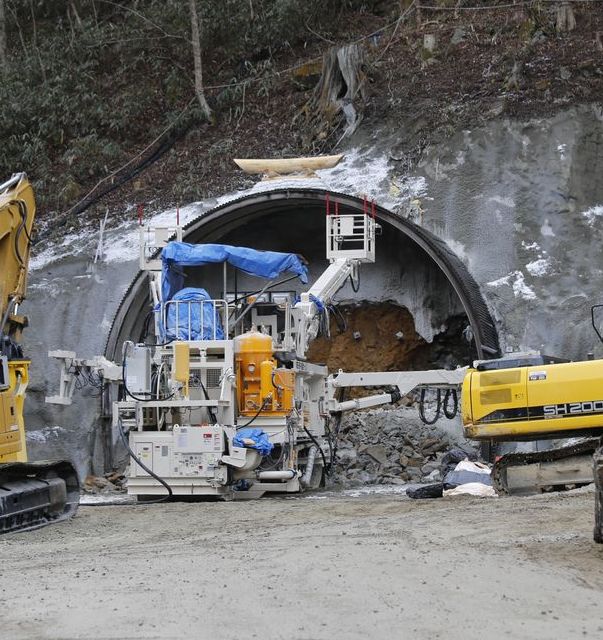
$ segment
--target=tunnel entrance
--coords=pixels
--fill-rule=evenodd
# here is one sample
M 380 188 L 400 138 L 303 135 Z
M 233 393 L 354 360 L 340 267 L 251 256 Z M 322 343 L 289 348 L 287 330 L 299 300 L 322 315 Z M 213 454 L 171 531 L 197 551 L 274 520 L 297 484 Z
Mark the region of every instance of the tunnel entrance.
M 373 342 L 384 342 L 376 349 L 360 339 L 354 341 L 356 347 L 367 346 L 365 360 L 373 369 L 380 360 L 379 369 L 424 368 L 449 364 L 466 364 L 473 358 L 496 357 L 499 353 L 498 338 L 494 323 L 478 287 L 465 266 L 443 241 L 426 230 L 377 205 L 373 211 L 383 233 L 377 238 L 377 263 L 362 266 L 360 288 L 356 294 L 348 283 L 338 293 L 337 300 L 343 316 L 348 315 L 350 324 L 361 323 L 367 336 L 374 334 Z M 314 189 L 299 188 L 257 192 L 219 206 L 190 223 L 184 230 L 184 241 L 193 243 L 214 242 L 302 254 L 310 264 L 310 283 L 316 280 L 328 264 L 325 257 L 325 218 L 326 200 L 342 214 L 367 211 L 367 203 L 356 197 Z M 149 310 L 147 274 L 141 271 L 130 286 L 119 307 L 109 334 L 105 354 L 109 359 L 120 361 L 123 340 L 137 340 Z M 187 286 L 204 286 L 213 297 L 221 297 L 223 290 L 222 267 L 212 266 L 189 270 Z M 335 326 L 330 348 L 319 341 L 313 348 L 317 359 L 336 362 L 338 350 L 345 351 L 351 336 L 339 337 Z M 231 269 L 227 286 L 231 290 L 253 290 L 255 284 L 239 271 L 235 276 Z M 406 340 L 389 335 L 398 324 Z M 302 291 L 302 284 L 294 282 L 295 292 Z M 366 365 L 355 370 L 368 370 Z

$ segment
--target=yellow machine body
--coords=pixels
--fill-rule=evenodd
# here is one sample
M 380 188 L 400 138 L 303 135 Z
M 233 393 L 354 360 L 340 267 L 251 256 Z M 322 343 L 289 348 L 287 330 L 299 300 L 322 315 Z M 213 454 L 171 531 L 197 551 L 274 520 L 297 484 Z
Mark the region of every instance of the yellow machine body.
M 189 345 L 185 342 L 174 342 L 174 380 L 183 384 L 183 395 L 188 398 L 189 392 L 190 364 L 190 352 Z
M 603 432 L 603 360 L 548 364 L 482 371 L 470 369 L 464 379 L 462 391 L 463 422 L 465 434 L 468 438 L 483 440 L 524 440 L 584 435 L 595 435 Z
M 26 294 L 31 238 L 36 210 L 33 188 L 24 173 L 13 176 L 13 186 L 0 194 L 0 334 L 16 345 L 20 342 L 23 330 L 28 322 L 26 317 L 18 313 L 18 306 L 24 299 Z M 29 378 L 29 361 L 12 355 L 8 359 L 8 380 L 4 381 L 4 388 L 0 387 L 0 463 L 15 462 L 25 462 L 27 459 L 23 413 L 25 394 Z
M 24 173 L 19 173 L 0 185 L 0 434 L 0 533 L 23 531 L 67 519 L 74 514 L 79 503 L 79 483 L 76 471 L 72 464 L 66 461 L 46 462 L 28 462 L 23 411 L 29 376 L 30 361 L 24 358 L 21 343 L 23 329 L 28 325 L 27 317 L 19 313 L 19 306 L 26 296 L 30 248 L 36 209 L 32 187 Z
M 271 336 L 253 329 L 235 338 L 236 369 L 237 383 L 237 398 L 239 414 L 253 416 L 262 408 L 263 414 L 278 415 L 286 415 L 293 409 L 293 398 L 294 376 L 293 371 L 277 368 L 273 355 L 273 342 Z
M 27 458 L 23 409 L 25 394 L 29 378 L 28 372 L 30 361 L 24 360 L 14 360 L 8 362 L 9 386 L 5 391 L 0 391 L 0 464 L 11 462 L 26 462 Z

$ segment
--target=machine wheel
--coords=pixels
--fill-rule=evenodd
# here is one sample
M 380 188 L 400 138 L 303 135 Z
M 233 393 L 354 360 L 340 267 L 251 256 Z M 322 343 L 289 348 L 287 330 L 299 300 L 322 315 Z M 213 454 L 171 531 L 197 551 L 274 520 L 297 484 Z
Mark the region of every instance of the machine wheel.
M 594 460 L 595 498 L 595 515 L 594 540 L 596 543 L 603 544 L 603 446 L 594 453 Z

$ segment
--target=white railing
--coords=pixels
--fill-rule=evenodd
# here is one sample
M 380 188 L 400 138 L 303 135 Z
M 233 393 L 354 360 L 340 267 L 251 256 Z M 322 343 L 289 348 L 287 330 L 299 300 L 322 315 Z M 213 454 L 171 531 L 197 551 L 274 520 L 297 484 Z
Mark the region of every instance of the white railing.
M 189 341 L 210 340 L 221 340 L 228 339 L 228 306 L 225 300 L 171 300 L 166 303 L 162 303 L 156 313 L 160 315 L 157 319 L 159 334 L 164 342 L 175 340 Z
M 326 232 L 327 236 L 327 258 L 332 262 L 338 259 L 347 258 L 356 259 L 363 262 L 375 262 L 375 232 L 376 224 L 374 219 L 370 215 L 364 214 L 338 215 L 331 215 L 327 216 Z
M 178 225 L 162 227 L 139 226 L 139 245 L 140 249 L 139 258 L 139 266 L 141 270 L 152 271 L 161 271 L 162 265 L 158 252 L 172 240 L 182 242 L 182 227 Z

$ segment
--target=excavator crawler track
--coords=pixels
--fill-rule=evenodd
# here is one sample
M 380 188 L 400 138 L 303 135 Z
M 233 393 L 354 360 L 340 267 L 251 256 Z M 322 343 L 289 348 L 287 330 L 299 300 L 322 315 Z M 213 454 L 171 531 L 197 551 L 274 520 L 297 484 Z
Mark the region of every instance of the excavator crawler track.
M 0 534 L 27 531 L 69 519 L 76 513 L 79 503 L 79 480 L 75 469 L 69 461 L 43 461 L 28 463 L 9 463 L 0 465 Z
M 560 447 L 544 451 L 523 453 L 513 453 L 504 455 L 495 462 L 492 472 L 493 487 L 500 494 L 521 494 L 538 493 L 552 487 L 576 484 L 586 484 L 592 482 L 592 457 L 600 443 L 599 438 L 589 438 L 568 446 Z

